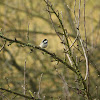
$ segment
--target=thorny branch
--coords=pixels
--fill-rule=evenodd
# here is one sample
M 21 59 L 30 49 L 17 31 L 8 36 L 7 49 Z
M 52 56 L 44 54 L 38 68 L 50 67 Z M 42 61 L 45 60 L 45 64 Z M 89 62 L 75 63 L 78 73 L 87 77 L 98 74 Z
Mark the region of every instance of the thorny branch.
M 71 63 L 71 66 L 74 66 L 77 67 L 77 66 L 71 52 L 70 45 L 69 45 L 69 41 L 68 41 L 68 33 L 67 33 L 67 29 L 65 29 L 62 20 L 61 19 L 58 11 L 56 12 L 50 2 L 49 2 L 49 0 L 44 0 L 45 3 L 45 2 L 48 8 L 50 8 L 52 10 L 52 13 L 54 13 L 57 18 L 59 20 L 60 25 L 63 31 L 63 34 L 65 36 L 66 42 L 65 44 L 66 44 L 69 50 L 68 50 L 68 54 L 67 55 L 68 55 L 68 58 L 71 62 L 73 61 L 73 64 Z M 50 11 L 49 11 L 49 14 L 51 16 Z M 51 18 L 51 17 L 50 17 Z M 63 41 L 62 41 L 63 42 Z M 64 44 L 64 43 L 63 43 Z M 71 58 L 71 59 L 70 59 Z
M 34 49 L 37 49 L 42 51 L 48 54 L 56 60 L 57 60 L 68 67 L 70 69 L 74 72 L 76 73 L 76 70 L 68 64 L 58 57 L 53 53 L 50 52 L 44 49 L 39 47 L 40 46 L 35 46 L 31 44 L 27 43 L 22 43 L 24 42 L 19 41 L 15 38 L 14 40 L 12 39 L 7 38 L 1 35 L 0 34 L 0 38 L 2 38 L 12 43 L 16 43 L 24 46 L 31 47 Z
M 44 1 L 46 4 L 48 8 L 49 6 L 52 11 L 52 13 L 54 13 L 59 21 L 60 24 L 63 31 L 63 33 L 65 37 L 68 49 L 69 49 L 68 53 L 72 59 L 73 62 L 75 67 L 76 67 L 75 71 L 76 69 L 76 74 L 77 74 L 79 78 L 82 82 L 84 86 L 84 89 L 86 93 L 88 99 L 92 100 L 90 93 L 87 91 L 87 88 L 86 83 L 85 83 L 83 78 L 79 70 L 78 66 L 77 66 L 75 61 L 71 53 L 70 45 L 69 44 L 68 37 L 63 24 L 62 21 L 59 16 L 59 12 L 57 13 L 54 9 L 50 2 L 47 1 L 49 0 L 44 0 Z M 77 36 L 79 36 L 79 39 L 81 43 L 83 51 L 85 51 L 83 43 L 81 37 L 79 29 L 80 21 L 80 8 L 81 0 L 79 0 L 79 13 L 77 25 Z M 84 52 L 85 57 L 86 55 L 85 54 L 87 53 Z M 75 0 L 75 2 L 76 2 L 76 1 Z M 75 8 L 75 7 L 74 6 L 74 8 Z M 49 11 L 49 13 L 50 13 L 50 12 Z M 74 13 L 75 15 L 75 12 Z M 73 65 L 72 64 L 72 66 L 73 66 Z
M 0 34 L 0 38 L 4 39 L 5 40 L 10 42 L 19 44 L 24 46 L 31 47 L 34 49 L 37 49 L 42 51 L 48 54 L 52 57 L 57 60 L 63 64 L 75 73 L 80 76 L 81 79 L 85 89 L 86 89 L 86 85 L 79 71 L 79 70 L 74 69 L 74 68 L 69 65 L 64 61 L 55 55 L 55 54 L 48 51 L 37 46 L 32 45 L 28 43 L 28 44 L 22 42 L 17 40 L 18 39 L 13 40 L 5 37 L 1 35 Z
M 33 97 L 27 96 L 13 91 L 6 89 L 0 87 L 0 90 L 9 92 L 10 93 L 23 97 L 28 99 L 35 100 L 42 100 L 40 99 L 36 99 Z
M 79 10 L 78 21 L 76 22 L 77 24 L 77 35 L 79 35 L 79 40 L 81 44 L 83 51 L 86 62 L 86 72 L 85 81 L 88 75 L 88 62 L 87 53 L 84 46 L 83 41 L 81 38 L 80 29 L 79 31 L 80 21 L 80 12 L 81 0 L 79 0 Z M 92 100 L 92 99 L 87 87 L 86 88 L 87 98 L 91 100 Z M 85 35 L 86 35 L 85 21 L 85 18 L 84 21 Z M 75 1 L 76 3 L 76 0 Z M 85 10 L 85 7 L 84 8 Z M 75 9 L 75 8 L 74 7 L 74 9 Z M 84 12 L 85 14 L 85 11 Z M 75 12 L 74 13 L 75 15 Z
M 15 40 L 10 39 L 5 37 L 5 36 L 0 35 L 0 38 L 2 38 L 6 40 L 11 42 L 12 43 L 17 43 L 21 45 L 27 46 L 28 47 L 32 47 L 33 49 L 37 49 L 42 51 L 48 54 L 53 57 L 53 58 L 57 60 L 63 64 L 65 65 L 79 76 L 82 78 L 80 78 L 84 86 L 84 90 L 85 90 L 87 97 L 88 95 L 91 100 L 91 97 L 89 93 L 87 92 L 87 88 L 83 78 L 82 77 L 80 72 L 78 71 L 80 70 L 77 70 L 72 67 L 64 61 L 55 55 L 55 54 L 48 51 L 37 46 L 35 46 L 31 44 L 27 43 L 22 43 L 24 42 L 18 41 L 15 37 Z M 66 39 L 67 45 L 69 49 L 69 53 L 71 57 L 71 52 L 70 48 L 71 48 L 69 45 L 68 38 L 67 40 L 67 35 L 62 22 L 60 18 L 59 19 L 59 14 L 56 13 L 51 4 L 50 6 L 46 0 L 44 0 L 48 6 L 52 9 L 53 13 L 55 14 L 59 21 L 61 25 L 64 35 Z M 77 30 L 78 36 L 80 34 L 79 31 L 79 22 L 81 21 L 78 21 L 78 25 Z M 79 16 L 78 20 L 80 20 L 80 8 L 79 11 Z M 81 44 L 83 45 L 83 43 Z M 85 46 L 81 46 L 83 47 Z

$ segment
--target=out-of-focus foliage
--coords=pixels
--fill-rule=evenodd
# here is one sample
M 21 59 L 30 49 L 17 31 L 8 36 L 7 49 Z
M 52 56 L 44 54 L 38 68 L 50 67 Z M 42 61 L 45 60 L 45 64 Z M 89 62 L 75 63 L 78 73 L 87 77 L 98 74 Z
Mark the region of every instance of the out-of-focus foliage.
M 66 98 L 66 94 L 62 80 L 59 77 L 54 67 L 56 66 L 56 67 L 61 74 L 65 79 L 69 86 L 74 87 L 80 87 L 78 83 L 74 81 L 76 80 L 76 78 L 75 74 L 71 71 L 63 66 L 60 62 L 57 66 L 56 61 L 53 62 L 53 59 L 48 55 L 41 52 L 37 50 L 35 50 L 31 53 L 31 48 L 23 47 L 19 45 L 14 43 L 9 46 L 8 47 L 9 42 L 7 42 L 5 47 L 0 53 L 0 87 L 9 88 L 12 90 L 22 93 L 24 90 L 23 91 L 24 77 L 24 71 L 23 71 L 25 64 L 25 59 L 26 61 L 26 95 L 30 95 L 28 91 L 29 90 L 30 90 L 34 93 L 39 91 L 40 93 L 40 97 L 42 98 L 46 95 L 46 100 L 51 100 L 51 97 L 56 98 L 60 97 L 64 100 Z M 44 1 L 45 0 L 0 0 L 0 30 L 2 29 L 3 34 L 7 37 L 13 39 L 17 39 L 24 42 L 28 42 L 35 45 L 39 45 L 39 43 L 45 38 L 49 39 L 48 40 L 48 45 L 47 50 L 53 52 L 59 56 L 63 59 L 64 59 L 63 49 L 63 45 L 62 45 L 53 28 L 47 11 L 46 10 L 46 5 Z M 100 1 L 98 0 L 92 1 L 94 0 L 86 0 L 86 31 L 87 35 L 89 52 L 90 66 L 90 95 L 91 93 L 93 99 L 99 99 L 100 97 L 100 75 L 100 40 Z M 76 0 L 76 6 L 74 5 L 75 1 L 73 0 L 50 0 L 51 3 L 57 12 L 57 9 L 61 15 L 62 12 L 63 19 L 63 23 L 69 34 L 69 36 L 72 41 L 73 42 L 76 36 L 76 28 L 74 12 L 74 8 L 75 6 L 76 18 L 78 18 L 79 4 L 80 3 Z M 83 39 L 85 40 L 84 25 L 84 4 L 83 0 L 81 0 L 81 9 L 80 26 L 80 30 L 82 38 Z M 78 100 L 82 100 L 85 99 L 74 90 L 70 88 L 68 88 L 69 93 L 67 93 L 68 95 L 67 99 L 70 100 L 74 100 L 74 99 Z M 80 69 L 84 78 L 85 74 L 85 61 L 77 51 L 73 48 L 73 55 L 78 56 L 82 61 L 81 65 L 79 65 Z M 52 13 L 52 17 L 56 26 L 57 30 L 62 33 L 62 30 L 57 26 L 59 26 L 58 19 Z M 5 93 L 5 94 L 8 98 L 12 98 L 15 96 L 9 93 Z M 4 44 L 4 40 L 0 40 L 0 48 Z M 22 100 L 22 98 L 21 97 L 17 97 L 13 100 Z M 28 31 L 28 26 L 29 28 L 29 41 L 27 37 Z M 41 77 L 42 72 L 43 74 L 42 78 Z M 71 41 L 69 39 L 70 43 L 71 45 Z M 42 80 L 40 82 L 40 77 Z M 39 85 L 40 87 L 40 92 L 39 90 Z M 38 84 L 41 83 L 40 85 Z

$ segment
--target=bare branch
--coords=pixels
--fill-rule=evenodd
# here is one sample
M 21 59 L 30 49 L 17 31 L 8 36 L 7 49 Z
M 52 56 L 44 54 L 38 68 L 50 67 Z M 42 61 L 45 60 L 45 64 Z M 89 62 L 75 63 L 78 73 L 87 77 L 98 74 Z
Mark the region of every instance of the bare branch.
M 26 61 L 25 59 L 24 71 L 24 88 L 23 86 L 24 90 L 24 96 L 26 93 Z M 25 98 L 23 99 L 25 100 Z
M 30 97 L 16 92 L 2 88 L 0 86 L 0 90 L 3 90 L 16 95 L 29 99 L 34 100 L 42 100 L 40 99 L 35 99 L 34 97 Z
M 2 38 L 10 42 L 19 44 L 24 46 L 31 47 L 35 49 L 37 49 L 42 51 L 48 54 L 52 57 L 60 62 L 65 65 L 74 72 L 76 73 L 76 70 L 68 64 L 58 57 L 53 53 L 50 52 L 44 49 L 39 47 L 40 46 L 35 46 L 31 44 L 27 43 L 23 43 L 23 42 L 16 40 L 18 39 L 13 40 L 5 37 L 1 35 L 0 34 L 0 38 Z
M 40 97 L 41 87 L 41 83 L 43 75 L 43 72 L 40 77 L 39 84 L 38 96 L 39 99 Z
M 28 26 L 27 35 L 27 39 L 29 42 L 29 23 Z
M 48 0 L 46 1 L 47 5 L 47 10 L 49 14 L 50 19 L 53 27 L 57 35 L 60 39 L 62 42 L 62 39 L 58 33 L 56 29 L 53 21 L 51 17 L 51 13 L 49 10 L 49 7 L 53 5 L 48 4 Z M 54 10 L 52 13 L 55 13 Z
M 1 46 L 0 53 L 2 51 L 6 44 L 6 40 L 5 42 L 2 47 Z

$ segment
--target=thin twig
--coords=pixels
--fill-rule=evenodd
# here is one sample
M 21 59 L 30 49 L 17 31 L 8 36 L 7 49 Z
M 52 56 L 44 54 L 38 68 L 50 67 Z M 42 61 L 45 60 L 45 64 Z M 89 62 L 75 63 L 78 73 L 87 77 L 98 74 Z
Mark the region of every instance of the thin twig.
M 71 49 L 77 40 L 79 38 L 77 37 L 79 36 L 77 36 L 74 41 L 70 47 Z M 69 47 L 67 51 L 64 51 L 67 53 L 69 51 Z
M 0 50 L 0 53 L 2 51 L 6 44 L 6 40 Z
M 46 1 L 47 5 L 47 10 L 49 14 L 50 19 L 53 27 L 57 35 L 60 39 L 62 42 L 62 39 L 56 29 L 53 21 L 51 16 L 51 12 L 50 12 L 48 3 L 49 1 L 48 0 Z M 50 4 L 50 6 L 51 6 L 51 5 Z M 54 12 L 53 11 L 53 13 L 54 13 Z
M 39 89 L 38 94 L 38 98 L 40 98 L 41 87 L 41 83 L 43 75 L 43 72 L 40 77 L 39 84 Z
M 80 30 L 79 32 L 80 20 L 80 6 L 81 0 L 79 0 L 79 13 L 78 17 L 77 30 L 77 35 L 79 35 L 79 39 L 84 53 L 84 55 L 86 62 L 86 73 L 85 80 L 86 80 L 88 73 L 88 60 L 86 51 L 84 47 L 83 40 L 81 39 Z
M 100 87 L 96 86 L 96 96 L 97 98 L 96 99 L 98 100 L 98 88 Z
M 55 67 L 57 73 L 61 80 L 62 80 L 64 87 L 66 95 L 68 95 L 68 100 L 70 100 L 70 94 L 68 89 L 68 85 L 64 77 L 64 76 L 59 73 L 57 68 Z
M 68 48 L 69 48 L 69 42 L 67 36 L 67 29 L 65 29 L 61 19 L 60 20 L 59 12 L 57 13 L 54 9 L 50 3 L 48 3 L 48 0 L 44 0 L 44 2 L 48 5 L 46 6 L 50 7 L 53 12 L 56 16 L 59 21 L 60 24 L 62 29 L 65 36 Z M 69 54 L 71 55 L 71 50 L 69 50 Z M 49 13 L 50 13 L 50 12 L 49 11 Z M 62 40 L 62 42 L 63 42 L 63 41 Z
M 29 25 L 28 23 L 28 28 L 27 35 L 27 39 L 29 42 Z
M 26 93 L 26 59 L 25 61 L 24 72 L 24 88 L 23 86 L 24 90 L 24 96 Z M 25 100 L 25 98 L 23 99 Z
M 5 78 L 8 86 L 8 89 L 10 89 L 10 84 L 9 86 L 8 78 Z
M 81 0 L 79 0 L 79 12 L 77 25 L 77 35 L 79 35 L 79 39 L 84 53 L 84 55 L 86 62 L 86 67 L 88 65 L 88 61 L 85 49 L 83 43 L 83 41 L 82 41 L 79 29 L 80 21 L 80 10 Z M 87 91 L 87 87 L 85 86 L 87 97 L 88 99 L 92 100 L 90 93 Z M 87 77 L 88 73 L 86 71 L 86 75 L 85 80 Z
M 75 22 L 77 23 L 76 13 L 75 10 L 76 4 L 76 0 L 75 1 L 74 6 L 74 10 Z
M 75 93 L 77 89 L 78 94 L 80 94 L 84 96 L 85 95 L 83 91 L 75 87 L 73 87 L 69 86 L 63 76 L 59 73 L 57 68 L 54 66 L 55 69 L 59 77 L 62 81 L 64 85 L 65 89 L 66 87 L 66 92 L 68 92 L 67 88 L 68 90 L 68 88 L 76 90 L 75 91 Z M 69 94 L 69 98 L 70 100 L 70 96 Z
M 9 100 L 0 90 L 0 96 L 2 96 L 2 100 L 4 100 L 5 97 L 6 99 Z
M 89 93 L 89 83 L 90 85 L 89 80 L 89 61 L 88 54 L 87 41 L 86 29 L 85 22 L 86 24 L 85 17 L 85 0 L 84 1 L 84 26 L 85 36 L 86 48 L 86 58 L 85 56 L 86 62 L 86 72 L 85 81 L 87 79 L 87 89 Z M 86 78 L 88 77 L 88 79 Z

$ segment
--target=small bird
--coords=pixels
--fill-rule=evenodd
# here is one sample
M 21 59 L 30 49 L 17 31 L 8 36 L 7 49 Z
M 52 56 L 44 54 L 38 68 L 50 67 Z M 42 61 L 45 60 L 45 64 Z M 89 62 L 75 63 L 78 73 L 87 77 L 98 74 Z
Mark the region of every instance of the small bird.
M 46 39 L 44 39 L 40 44 L 39 46 L 42 48 L 46 48 L 48 44 L 48 40 Z

